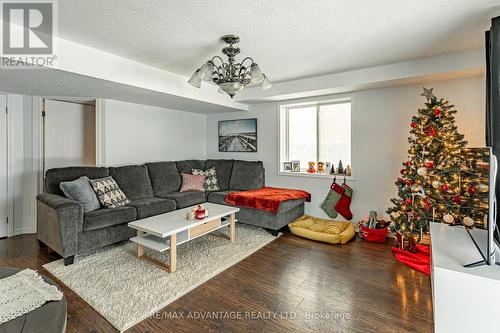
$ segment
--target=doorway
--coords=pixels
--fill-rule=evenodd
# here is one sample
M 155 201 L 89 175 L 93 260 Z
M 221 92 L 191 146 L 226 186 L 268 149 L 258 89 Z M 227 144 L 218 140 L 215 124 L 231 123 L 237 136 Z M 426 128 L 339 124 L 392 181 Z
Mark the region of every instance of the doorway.
M 42 134 L 43 150 L 43 171 L 53 168 L 71 166 L 96 166 L 96 123 L 95 100 L 57 99 L 51 99 L 47 98 L 42 100 L 43 112 L 42 110 L 43 122 Z

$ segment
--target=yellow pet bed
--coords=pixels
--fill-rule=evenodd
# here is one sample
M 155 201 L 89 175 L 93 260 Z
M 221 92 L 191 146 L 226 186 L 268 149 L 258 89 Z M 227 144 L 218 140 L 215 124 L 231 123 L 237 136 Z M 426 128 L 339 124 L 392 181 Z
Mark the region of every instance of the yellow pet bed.
M 304 215 L 288 225 L 289 228 L 292 234 L 302 237 L 318 241 L 336 244 L 345 244 L 355 236 L 355 232 L 354 225 L 350 222 L 344 222 L 318 218 L 307 215 Z

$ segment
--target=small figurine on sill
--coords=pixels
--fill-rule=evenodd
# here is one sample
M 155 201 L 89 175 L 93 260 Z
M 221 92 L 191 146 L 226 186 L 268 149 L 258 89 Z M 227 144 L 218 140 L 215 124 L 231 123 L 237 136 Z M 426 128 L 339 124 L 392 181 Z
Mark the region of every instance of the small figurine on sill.
M 324 162 L 318 162 L 317 165 L 317 173 L 319 173 L 324 174 L 325 172 Z
M 346 176 L 351 176 L 352 172 L 350 165 L 347 165 L 345 169 L 345 172 Z
M 337 168 L 337 172 L 335 173 L 340 174 L 344 174 L 345 171 L 341 160 L 340 160 Z
M 326 174 L 330 173 L 331 175 L 331 163 L 329 162 L 325 162 L 325 172 Z
M 316 173 L 315 164 L 315 162 L 308 162 L 308 166 L 309 166 L 307 170 L 308 173 Z

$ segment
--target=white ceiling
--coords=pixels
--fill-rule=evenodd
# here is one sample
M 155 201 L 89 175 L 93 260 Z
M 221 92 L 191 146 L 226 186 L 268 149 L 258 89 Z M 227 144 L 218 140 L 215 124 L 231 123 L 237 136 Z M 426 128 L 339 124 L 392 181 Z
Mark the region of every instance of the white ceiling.
M 499 14 L 500 0 L 266 0 L 213 0 L 209 1 L 189 0 L 176 1 L 150 0 L 59 0 L 59 35 L 66 39 L 186 76 L 214 55 L 219 54 L 223 43 L 218 40 L 221 35 L 234 33 L 241 37 L 241 56 L 252 56 L 274 82 L 392 63 L 482 47 L 484 43 L 484 31 L 488 26 L 490 17 Z

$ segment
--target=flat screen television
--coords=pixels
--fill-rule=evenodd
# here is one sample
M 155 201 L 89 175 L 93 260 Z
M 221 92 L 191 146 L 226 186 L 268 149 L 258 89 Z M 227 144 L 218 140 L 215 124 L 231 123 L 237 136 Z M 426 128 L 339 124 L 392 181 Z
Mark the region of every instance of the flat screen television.
M 495 186 L 498 166 L 496 157 L 492 152 L 491 147 L 483 147 L 481 148 L 467 148 L 462 150 L 462 157 L 468 163 L 460 172 L 460 179 L 462 192 L 461 194 L 465 202 L 461 204 L 460 213 L 464 227 L 481 255 L 482 260 L 464 265 L 466 267 L 474 267 L 482 265 L 495 265 L 500 245 L 496 221 L 497 208 L 495 190 Z M 473 217 L 474 224 L 471 226 L 467 226 L 464 219 Z

